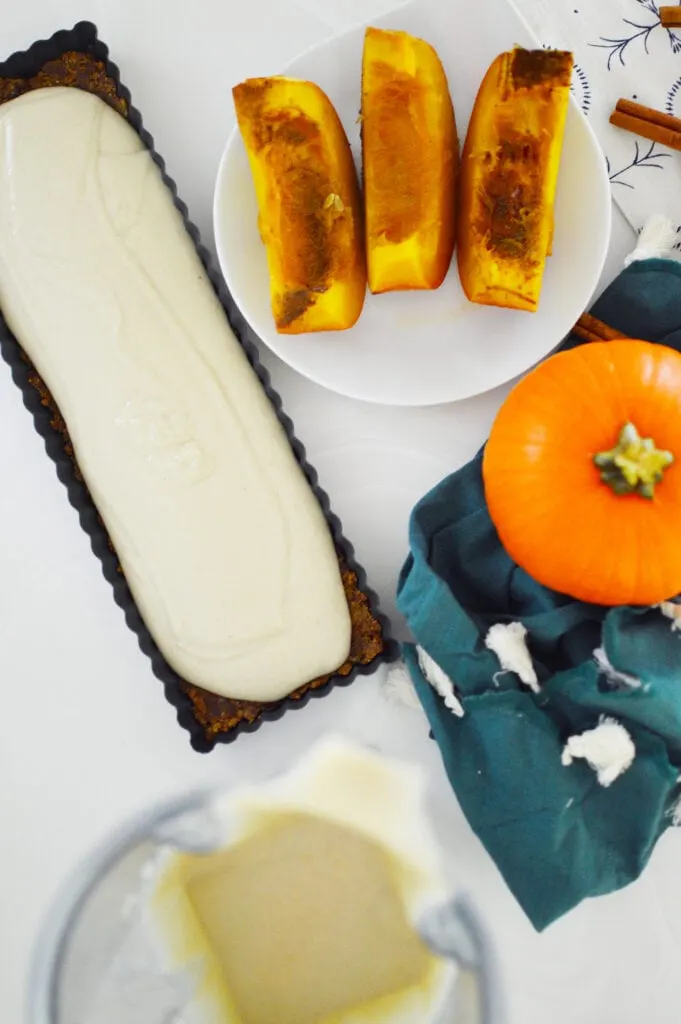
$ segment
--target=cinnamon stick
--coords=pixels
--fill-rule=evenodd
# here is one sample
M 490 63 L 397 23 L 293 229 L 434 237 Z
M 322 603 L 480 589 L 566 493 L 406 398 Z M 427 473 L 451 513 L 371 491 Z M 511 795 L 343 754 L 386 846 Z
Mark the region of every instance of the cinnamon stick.
M 595 342 L 608 341 L 626 338 L 628 336 L 616 330 L 586 312 L 582 315 L 574 326 L 572 332 L 587 342 Z
M 603 341 L 603 339 L 594 334 L 578 322 L 573 326 L 572 333 L 576 335 L 585 342 L 590 343 Z
M 673 149 L 681 151 L 681 120 L 668 114 L 626 99 L 620 99 L 610 117 L 610 123 L 616 126 Z
M 662 26 L 669 28 L 681 28 L 681 6 L 663 6 L 659 8 L 659 15 Z

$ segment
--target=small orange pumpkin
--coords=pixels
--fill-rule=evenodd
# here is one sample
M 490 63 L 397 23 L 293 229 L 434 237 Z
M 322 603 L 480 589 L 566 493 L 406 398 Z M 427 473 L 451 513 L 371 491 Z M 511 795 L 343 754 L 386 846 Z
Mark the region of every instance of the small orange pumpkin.
M 504 546 L 512 558 L 541 584 L 584 601 L 605 605 L 653 605 L 681 593 L 681 354 L 667 347 L 632 339 L 585 345 L 549 358 L 516 385 L 497 414 L 483 457 L 483 476 L 488 509 Z

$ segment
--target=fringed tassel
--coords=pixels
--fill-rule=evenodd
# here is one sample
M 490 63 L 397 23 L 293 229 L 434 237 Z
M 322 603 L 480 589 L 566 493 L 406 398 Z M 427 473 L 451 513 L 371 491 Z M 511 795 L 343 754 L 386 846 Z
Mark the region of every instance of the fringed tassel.
M 408 669 L 405 662 L 401 660 L 390 665 L 385 679 L 382 685 L 382 691 L 387 700 L 392 704 L 417 710 L 422 708 Z
M 640 232 L 636 247 L 624 260 L 625 267 L 636 261 L 657 258 L 668 258 L 673 255 L 678 239 L 676 224 L 661 214 L 653 214 L 648 218 Z
M 457 717 L 463 717 L 465 712 L 462 704 L 456 694 L 453 682 L 424 649 L 417 645 L 416 650 L 419 667 L 425 679 L 443 700 L 446 707 Z M 389 702 L 414 709 L 423 710 L 407 667 L 402 660 L 390 666 L 382 688 L 384 695 Z

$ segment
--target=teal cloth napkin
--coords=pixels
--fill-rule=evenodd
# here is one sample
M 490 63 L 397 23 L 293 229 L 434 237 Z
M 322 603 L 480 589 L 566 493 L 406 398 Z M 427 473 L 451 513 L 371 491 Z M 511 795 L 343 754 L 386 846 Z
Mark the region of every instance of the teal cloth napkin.
M 607 608 L 584 604 L 541 586 L 508 557 L 486 509 L 479 456 L 438 485 L 413 510 L 410 523 L 410 553 L 400 575 L 397 601 L 417 643 L 455 683 L 465 714 L 457 718 L 424 678 L 414 645 L 404 645 L 404 656 L 461 807 L 534 926 L 540 931 L 586 898 L 619 889 L 640 876 L 660 835 L 672 824 L 681 791 L 678 784 L 681 761 L 681 631 L 657 608 L 623 607 Z M 667 260 L 646 260 L 628 267 L 596 303 L 592 314 L 626 334 L 681 349 L 681 265 Z M 603 787 L 585 760 L 564 767 L 560 758 L 568 737 L 595 727 L 603 715 L 614 718 L 627 729 L 637 749 L 633 763 L 610 787 Z M 535 695 L 511 672 L 501 673 L 498 658 L 483 642 L 492 624 L 522 622 L 541 688 Z M 593 652 L 602 646 L 612 667 L 641 683 L 633 686 L 601 673 Z M 563 348 L 582 343 L 572 335 Z

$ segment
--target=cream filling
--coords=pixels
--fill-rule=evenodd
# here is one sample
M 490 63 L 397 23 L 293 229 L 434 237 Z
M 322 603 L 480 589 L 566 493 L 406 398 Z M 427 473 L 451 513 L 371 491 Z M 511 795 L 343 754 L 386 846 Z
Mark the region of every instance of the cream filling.
M 451 897 L 444 875 L 441 853 L 425 810 L 425 776 L 419 769 L 358 748 L 341 738 L 329 737 L 319 742 L 293 770 L 261 785 L 246 786 L 216 798 L 211 815 L 223 824 L 227 842 L 212 853 L 166 853 L 152 898 L 152 914 L 172 969 L 191 972 L 198 982 L 193 1005 L 197 1020 L 225 1024 L 423 1024 L 453 1018 L 452 1004 L 458 972 L 454 963 L 434 956 L 421 941 L 415 926 L 427 909 L 440 906 Z
M 259 700 L 276 700 L 303 683 L 336 669 L 347 657 L 352 627 L 328 525 L 264 392 L 230 328 L 171 197 L 147 149 L 126 121 L 97 97 L 72 88 L 51 88 L 32 92 L 0 107 L 0 304 L 9 326 L 49 387 L 66 421 L 81 471 L 111 537 L 140 612 L 166 660 L 188 681 L 229 697 Z

